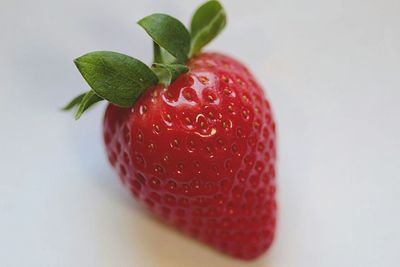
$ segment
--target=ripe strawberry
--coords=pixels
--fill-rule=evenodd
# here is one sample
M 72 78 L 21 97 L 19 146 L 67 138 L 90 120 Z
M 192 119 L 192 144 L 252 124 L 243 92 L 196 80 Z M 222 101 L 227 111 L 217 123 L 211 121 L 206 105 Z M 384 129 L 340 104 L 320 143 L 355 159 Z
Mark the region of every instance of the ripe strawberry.
M 115 84 L 115 77 L 107 71 L 113 68 L 119 76 L 129 66 L 122 69 L 114 64 L 121 61 L 120 54 L 102 54 L 101 68 L 87 70 L 88 66 L 96 65 L 91 58 L 77 59 L 78 68 L 94 90 L 75 99 L 68 108 L 80 103 L 78 115 L 92 104 L 105 98 L 110 101 L 104 120 L 104 137 L 109 161 L 117 171 L 122 181 L 138 200 L 164 221 L 193 236 L 233 256 L 244 259 L 253 259 L 268 249 L 274 237 L 276 218 L 275 185 L 275 154 L 276 144 L 275 125 L 269 103 L 265 98 L 262 90 L 246 67 L 230 57 L 216 53 L 202 53 L 195 48 L 201 38 L 193 34 L 196 30 L 196 16 L 207 10 L 211 17 L 210 7 L 216 9 L 213 21 L 217 20 L 223 10 L 218 1 L 209 1 L 197 11 L 192 21 L 192 51 L 197 50 L 188 61 L 183 57 L 187 67 L 174 64 L 157 64 L 152 68 L 158 77 L 158 82 L 152 82 L 152 74 L 138 78 L 135 83 L 146 83 L 143 94 L 130 97 L 135 101 L 130 105 L 125 105 L 126 95 L 120 93 L 117 101 L 105 93 L 104 88 L 96 89 L 102 81 L 98 76 L 109 75 L 106 85 L 111 83 L 113 88 L 120 88 L 130 79 Z M 141 21 L 140 23 L 158 44 L 162 43 L 151 29 L 154 25 Z M 155 45 L 156 62 L 162 62 L 164 50 Z M 168 48 L 163 47 L 172 55 L 173 49 Z M 92 83 L 91 76 L 96 76 L 96 82 Z M 179 59 L 179 54 L 174 54 L 175 58 Z M 225 25 L 224 17 L 220 24 Z M 221 30 L 222 26 L 214 34 Z

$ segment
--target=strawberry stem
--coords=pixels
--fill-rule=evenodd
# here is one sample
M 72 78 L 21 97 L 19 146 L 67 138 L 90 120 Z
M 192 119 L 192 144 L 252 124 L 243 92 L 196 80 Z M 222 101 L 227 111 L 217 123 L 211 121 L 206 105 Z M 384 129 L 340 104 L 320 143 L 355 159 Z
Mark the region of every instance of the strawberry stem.
M 190 31 L 177 19 L 165 14 L 154 14 L 139 20 L 138 24 L 149 34 L 153 41 L 154 63 L 151 68 L 139 60 L 129 56 L 114 52 L 104 51 L 93 52 L 80 57 L 74 61 L 80 72 L 91 88 L 89 92 L 77 96 L 64 107 L 64 112 L 77 108 L 75 118 L 79 119 L 89 107 L 102 100 L 106 100 L 120 107 L 132 107 L 140 95 L 148 88 L 159 83 L 168 86 L 178 77 L 189 70 L 184 64 L 195 54 L 200 52 L 202 48 L 214 39 L 226 25 L 226 14 L 220 2 L 215 0 L 210 0 L 201 5 L 195 12 L 191 21 Z

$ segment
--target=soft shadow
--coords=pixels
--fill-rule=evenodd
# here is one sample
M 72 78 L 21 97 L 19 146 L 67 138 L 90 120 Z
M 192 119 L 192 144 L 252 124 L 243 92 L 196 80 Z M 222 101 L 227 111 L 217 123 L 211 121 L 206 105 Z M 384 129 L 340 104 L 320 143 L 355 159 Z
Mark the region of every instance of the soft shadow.
M 269 267 L 268 260 L 268 253 L 255 260 L 251 261 L 244 261 L 232 258 L 186 235 L 163 223 L 158 220 L 133 199 L 128 190 L 124 188 L 118 179 L 118 177 L 106 161 L 105 153 L 100 138 L 93 139 L 94 128 L 91 130 L 72 134 L 75 140 L 86 140 L 85 142 L 81 141 L 77 141 L 74 149 L 79 157 L 82 157 L 81 164 L 87 164 L 83 167 L 94 174 L 90 177 L 95 177 L 93 185 L 98 186 L 98 190 L 103 194 L 108 195 L 128 216 L 116 222 L 113 235 L 117 236 L 121 243 L 133 248 L 135 256 L 139 255 L 147 262 L 151 262 L 150 266 L 177 267 L 202 267 L 206 266 L 215 267 L 236 267 L 245 265 L 251 267 Z M 92 156 L 89 162 L 87 159 L 89 152 Z
M 128 191 L 119 182 L 116 174 L 105 172 L 95 174 L 98 180 L 99 190 L 108 195 L 115 201 L 117 205 L 122 205 L 124 209 L 128 209 L 131 214 L 123 223 L 115 227 L 115 234 L 122 243 L 135 248 L 135 254 L 146 259 L 146 262 L 151 262 L 150 266 L 177 267 L 202 267 L 206 266 L 215 267 L 237 267 L 245 265 L 251 267 L 269 267 L 268 260 L 268 253 L 253 261 L 244 261 L 232 258 L 178 231 L 172 227 L 163 223 L 152 215 L 133 199 Z
M 267 258 L 267 254 L 255 260 L 248 262 L 232 258 L 221 253 L 187 236 L 182 234 L 168 226 L 148 216 L 136 222 L 135 228 L 132 232 L 128 231 L 123 233 L 120 234 L 125 238 L 129 238 L 131 242 L 139 242 L 141 245 L 141 254 L 151 260 L 153 266 L 174 267 L 202 267 L 206 266 L 219 267 L 224 267 L 228 266 L 232 267 L 239 266 L 268 267 Z

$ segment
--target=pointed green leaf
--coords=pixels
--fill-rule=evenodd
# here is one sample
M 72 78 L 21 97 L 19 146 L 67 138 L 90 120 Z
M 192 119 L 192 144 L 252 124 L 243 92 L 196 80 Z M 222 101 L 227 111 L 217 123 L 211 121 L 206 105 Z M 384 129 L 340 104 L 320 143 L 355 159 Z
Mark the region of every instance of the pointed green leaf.
M 142 19 L 137 23 L 150 35 L 154 42 L 167 51 L 176 58 L 179 63 L 185 63 L 188 57 L 189 52 L 190 48 L 190 35 L 188 31 L 184 25 L 178 20 L 168 15 L 162 14 L 153 14 Z
M 75 114 L 75 119 L 77 119 L 78 120 L 85 111 L 90 107 L 96 103 L 104 99 L 100 98 L 102 97 L 97 96 L 93 90 L 91 90 L 85 94 L 84 95 Z
M 161 49 L 159 45 L 157 43 L 153 42 L 153 52 L 154 56 L 153 63 L 163 63 L 163 57 L 162 59 Z
M 164 49 L 160 47 L 157 43 L 153 42 L 153 47 L 154 59 L 153 63 L 158 63 L 171 64 L 176 61 L 176 58 L 169 53 Z
M 191 39 L 192 37 L 190 56 L 194 55 L 202 49 L 206 45 L 210 42 L 222 31 L 226 24 L 226 14 L 223 7 L 218 1 L 212 0 L 207 2 L 198 8 L 192 18 L 191 25 Z
M 78 58 L 74 61 L 82 75 L 96 94 L 114 104 L 123 107 L 131 107 L 142 92 L 151 86 L 157 84 L 157 78 L 150 68 L 142 62 L 129 56 L 114 52 L 104 51 L 99 51 L 86 54 Z
M 91 96 L 87 102 L 84 108 L 83 112 L 84 112 L 92 106 L 98 102 L 105 100 L 94 93 L 95 94 Z
M 160 48 L 161 52 L 162 62 L 160 63 L 171 64 L 173 63 L 176 62 L 176 58 L 164 49 L 162 48 Z
M 70 101 L 67 105 L 62 108 L 63 111 L 68 111 L 75 107 L 76 106 L 78 106 L 81 102 L 83 98 L 86 94 L 87 93 L 82 93 L 84 94 L 81 94 L 76 97 Z
M 181 74 L 188 72 L 189 68 L 184 65 L 180 64 L 162 64 L 157 63 L 153 64 L 152 68 L 154 72 L 157 76 L 159 80 L 159 82 L 165 85 L 166 86 L 168 86 Z

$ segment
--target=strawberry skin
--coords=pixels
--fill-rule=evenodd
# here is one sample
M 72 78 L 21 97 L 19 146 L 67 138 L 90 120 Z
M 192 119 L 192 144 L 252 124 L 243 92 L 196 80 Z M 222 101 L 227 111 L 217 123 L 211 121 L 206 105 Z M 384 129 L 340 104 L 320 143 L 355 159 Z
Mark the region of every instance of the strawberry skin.
M 187 65 L 190 71 L 181 75 L 168 87 L 159 84 L 147 90 L 137 101 L 132 108 L 121 108 L 110 103 L 104 117 L 104 138 L 109 161 L 117 171 L 122 181 L 135 197 L 161 219 L 183 231 L 233 256 L 244 259 L 255 258 L 269 248 L 274 237 L 276 221 L 275 180 L 276 141 L 275 124 L 269 103 L 265 98 L 262 90 L 250 72 L 242 64 L 228 56 L 216 53 L 202 53 L 190 59 Z

